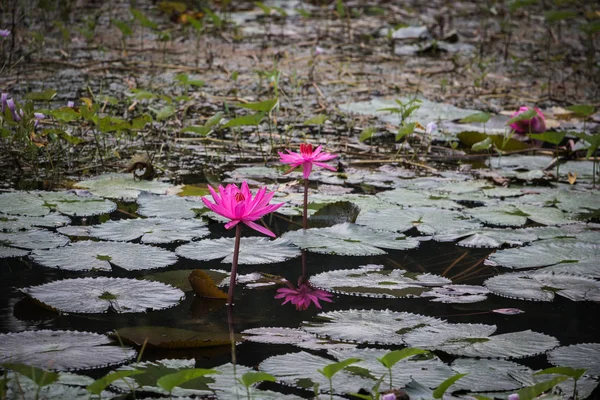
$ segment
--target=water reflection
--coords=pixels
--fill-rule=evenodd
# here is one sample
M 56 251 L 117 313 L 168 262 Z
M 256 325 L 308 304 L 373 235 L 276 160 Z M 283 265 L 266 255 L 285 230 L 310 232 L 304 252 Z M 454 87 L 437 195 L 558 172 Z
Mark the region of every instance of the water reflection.
M 313 303 L 316 308 L 321 309 L 320 301 L 333 302 L 331 293 L 318 289 L 312 287 L 309 282 L 306 265 L 307 252 L 303 249 L 301 258 L 302 262 L 302 272 L 298 280 L 297 288 L 290 282 L 286 280 L 287 288 L 279 288 L 275 297 L 275 299 L 284 299 L 282 305 L 289 303 L 295 305 L 297 310 L 307 310 Z

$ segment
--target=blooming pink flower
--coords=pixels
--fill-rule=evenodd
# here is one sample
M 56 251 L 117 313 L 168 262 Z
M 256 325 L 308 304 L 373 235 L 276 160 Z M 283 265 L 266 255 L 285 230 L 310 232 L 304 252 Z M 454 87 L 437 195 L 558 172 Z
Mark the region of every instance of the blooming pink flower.
M 287 173 L 292 171 L 301 165 L 303 168 L 303 175 L 304 179 L 308 178 L 312 170 L 313 165 L 325 168 L 334 171 L 337 169 L 323 162 L 331 160 L 338 156 L 321 151 L 322 145 L 318 146 L 313 152 L 312 144 L 300 144 L 300 153 L 297 153 L 287 150 L 288 154 L 277 152 L 280 156 L 280 161 L 285 164 L 290 164 L 291 168 Z
M 528 133 L 541 133 L 546 131 L 545 118 L 542 112 L 538 108 L 534 108 L 537 114 L 537 115 L 532 118 L 519 121 L 510 124 L 510 127 L 517 133 L 525 134 Z M 526 106 L 521 106 L 518 111 L 514 113 L 511 117 L 514 117 L 530 110 L 530 108 Z
M 313 302 L 318 309 L 322 309 L 319 300 L 328 302 L 332 302 L 331 298 L 333 295 L 325 291 L 313 288 L 307 284 L 301 284 L 297 289 L 289 288 L 279 288 L 275 297 L 277 299 L 285 299 L 282 305 L 290 302 L 295 305 L 297 310 L 306 310 Z
M 253 198 L 252 194 L 245 180 L 239 189 L 235 184 L 230 184 L 225 187 L 219 185 L 218 193 L 210 186 L 208 186 L 212 196 L 214 203 L 210 202 L 206 196 L 202 197 L 202 200 L 207 207 L 214 212 L 230 220 L 225 226 L 227 230 L 242 222 L 251 228 L 274 238 L 275 234 L 266 228 L 253 222 L 274 211 L 281 207 L 285 203 L 272 204 L 268 204 L 274 195 L 274 192 L 267 193 L 267 188 L 260 188 Z

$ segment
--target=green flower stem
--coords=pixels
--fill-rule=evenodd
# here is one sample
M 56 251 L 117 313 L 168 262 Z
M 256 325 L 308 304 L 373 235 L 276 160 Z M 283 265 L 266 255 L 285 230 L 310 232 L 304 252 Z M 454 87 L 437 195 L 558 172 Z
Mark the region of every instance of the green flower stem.
M 234 249 L 230 280 L 228 292 L 228 297 L 227 306 L 233 306 L 234 293 L 236 282 L 238 262 L 240 244 L 241 234 L 241 224 L 238 223 L 236 226 L 236 232 Z
M 308 210 L 307 211 L 308 205 L 308 190 L 309 182 L 307 177 L 305 180 L 304 178 L 304 192 L 303 213 L 303 229 L 307 230 L 308 226 L 308 220 L 307 222 L 308 214 L 307 216 Z

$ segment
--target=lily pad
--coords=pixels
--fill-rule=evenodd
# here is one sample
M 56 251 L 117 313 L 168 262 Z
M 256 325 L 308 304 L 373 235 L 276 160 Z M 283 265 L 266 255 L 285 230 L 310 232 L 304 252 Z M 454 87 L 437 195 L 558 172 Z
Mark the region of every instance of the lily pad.
M 39 217 L 25 216 L 9 215 L 0 213 L 0 231 L 9 232 L 13 232 L 30 229 L 34 227 L 55 228 L 70 224 L 71 222 L 70 218 L 66 216 L 55 214 L 50 214 Z
M 458 373 L 463 373 L 468 374 L 451 386 L 451 391 L 464 390 L 479 392 L 500 391 L 516 390 L 524 386 L 524 382 L 532 381 L 534 371 L 528 367 L 514 362 L 505 360 L 483 359 L 470 359 L 460 358 L 451 363 L 451 368 Z
M 189 241 L 209 235 L 210 231 L 205 227 L 206 223 L 200 220 L 180 219 L 150 218 L 145 219 L 126 219 L 115 221 L 108 221 L 102 224 L 92 226 L 90 230 L 90 235 L 100 239 L 114 241 L 128 241 L 139 239 L 143 243 L 158 244 L 170 243 L 178 241 Z
M 25 364 L 44 369 L 59 370 L 72 370 L 105 367 L 125 362 L 137 355 L 134 350 L 126 346 L 118 346 L 105 335 L 87 332 L 69 331 L 37 330 L 14 333 L 0 334 L 0 363 L 8 362 Z
M 496 330 L 496 326 L 480 324 L 446 324 L 426 326 L 416 329 L 404 335 L 404 340 L 409 346 L 442 351 L 455 355 L 471 357 L 492 358 L 519 358 L 541 354 L 559 345 L 558 340 L 551 336 L 529 330 L 502 334 L 491 336 Z
M 138 209 L 137 214 L 148 217 L 190 219 L 195 218 L 199 211 L 206 208 L 200 200 L 200 197 L 186 197 L 162 195 L 158 195 L 146 192 L 142 192 L 137 198 Z
M 126 343 L 138 346 L 146 345 L 151 348 L 179 349 L 184 348 L 213 347 L 216 346 L 230 345 L 231 343 L 229 332 L 207 332 L 174 328 L 162 326 L 136 326 L 117 329 L 112 335 L 121 339 Z M 236 335 L 238 339 L 240 335 Z
M 415 239 L 410 238 L 398 233 L 391 233 L 388 231 L 379 231 L 367 228 L 356 224 L 345 223 L 326 228 L 314 228 L 305 230 L 291 231 L 286 232 L 282 237 L 289 240 L 302 249 L 317 253 L 358 256 L 376 255 L 387 254 L 383 249 L 404 250 L 417 248 L 420 242 Z
M 484 284 L 491 291 L 500 296 L 523 300 L 544 301 L 551 301 L 558 295 L 574 301 L 593 301 L 600 302 L 600 282 L 596 280 L 582 276 L 559 273 L 546 272 L 542 271 L 503 274 L 487 279 Z
M 243 237 L 240 242 L 240 248 L 238 262 L 240 264 L 263 264 L 283 262 L 288 259 L 296 257 L 300 255 L 300 250 L 291 243 L 291 241 L 281 238 L 272 240 L 262 237 Z M 220 238 L 218 239 L 207 239 L 182 245 L 176 249 L 176 254 L 186 258 L 203 261 L 217 259 L 222 259 L 222 263 L 231 263 L 233 259 L 233 253 L 235 241 L 233 238 Z
M 357 347 L 353 344 L 345 343 L 338 343 L 331 341 L 317 338 L 317 336 L 313 334 L 297 328 L 271 327 L 257 328 L 247 329 L 242 332 L 244 336 L 245 340 L 252 342 L 274 344 L 290 344 L 305 349 L 311 350 L 348 349 Z
M 402 335 L 419 327 L 425 326 L 445 324 L 444 320 L 406 312 L 396 312 L 388 310 L 342 310 L 324 313 L 320 313 L 318 317 L 327 321 L 322 323 L 313 322 L 303 325 L 303 329 L 320 337 L 325 337 L 335 340 L 360 343 L 373 343 L 395 345 L 403 345 Z
M 471 285 L 446 285 L 441 287 L 436 287 L 422 294 L 421 297 L 430 298 L 434 302 L 459 304 L 480 302 L 487 299 L 487 295 L 490 291 L 486 287 Z
M 0 245 L 0 259 L 5 258 L 18 257 L 22 257 L 29 254 L 30 250 L 24 250 Z
M 111 264 L 130 271 L 167 267 L 177 262 L 177 257 L 173 252 L 148 245 L 130 243 L 108 242 L 81 241 L 72 243 L 68 246 L 62 248 L 47 250 L 37 250 L 30 255 L 34 261 L 46 267 L 77 271 L 97 270 L 108 271 L 112 269 Z
M 3 213 L 8 214 L 38 217 L 50 214 L 53 211 L 72 216 L 83 217 L 110 213 L 115 210 L 117 206 L 114 202 L 98 197 L 92 195 L 86 196 L 80 196 L 74 193 L 68 192 L 52 192 L 35 191 L 31 192 L 12 192 L 0 194 L 0 209 Z
M 387 202 L 404 207 L 434 207 L 444 209 L 450 209 L 459 210 L 465 207 L 449 199 L 447 195 L 439 194 L 433 194 L 430 192 L 423 190 L 412 190 L 401 188 L 377 193 L 378 198 Z
M 505 245 L 520 246 L 534 241 L 538 239 L 538 235 L 530 230 L 518 229 L 490 229 L 482 228 L 474 230 L 465 230 L 435 235 L 433 239 L 440 242 L 450 242 L 461 239 L 457 244 L 464 247 L 481 248 L 499 248 Z
M 104 313 L 110 310 L 117 313 L 145 312 L 153 310 L 158 310 L 172 307 L 178 304 L 185 295 L 181 290 L 158 282 L 142 280 L 119 278 L 97 277 L 99 278 L 83 278 L 59 280 L 36 286 L 21 289 L 21 291 L 55 311 L 69 313 Z
M 175 194 L 180 191 L 180 187 L 175 186 L 162 182 L 154 180 L 155 181 L 138 180 L 134 179 L 132 174 L 126 174 L 110 173 L 95 177 L 91 179 L 78 182 L 74 186 L 87 189 L 92 193 L 98 196 L 107 198 L 120 199 L 126 201 L 135 201 L 142 191 L 157 194 Z
M 600 376 L 600 343 L 584 343 L 559 347 L 548 353 L 547 357 L 549 362 L 553 365 L 574 368 L 585 368 L 588 375 L 596 376 Z
M 67 245 L 70 241 L 68 237 L 56 233 L 43 230 L 32 230 L 28 231 L 22 231 L 10 233 L 4 233 L 0 232 L 0 243 L 8 246 L 31 250 L 53 249 Z
M 318 383 L 321 391 L 328 391 L 329 387 L 329 381 L 318 370 L 333 362 L 330 359 L 304 352 L 298 353 L 291 353 L 270 357 L 260 363 L 259 370 L 269 373 L 276 377 L 278 381 L 301 388 L 312 389 L 314 383 Z M 333 379 L 333 388 L 334 392 L 339 394 L 348 393 L 355 393 L 362 389 L 370 389 L 375 383 L 376 379 L 367 378 L 357 373 L 353 373 L 351 369 L 344 369 L 336 373 Z
M 538 207 L 523 205 L 516 206 L 512 205 L 497 207 L 480 207 L 469 209 L 466 213 L 474 217 L 487 224 L 499 226 L 521 227 L 526 224 L 528 219 L 535 222 L 545 225 L 559 225 L 577 222 L 567 217 L 569 216 L 557 208 L 549 207 Z
M 390 298 L 400 297 L 418 297 L 435 286 L 441 286 L 451 283 L 449 279 L 428 273 L 422 274 L 411 273 L 403 269 L 384 270 L 382 265 L 367 265 L 357 269 L 352 269 L 328 271 L 315 275 L 310 278 L 311 285 L 317 288 L 338 293 L 370 297 L 386 297 Z
M 586 242 L 582 242 L 572 239 L 549 239 L 535 242 L 528 246 L 521 248 L 505 249 L 497 251 L 488 257 L 485 263 L 492 266 L 501 266 L 514 269 L 520 269 L 552 266 L 545 270 L 549 271 L 584 275 L 596 278 L 600 277 L 600 263 L 598 263 L 598 254 L 600 254 L 600 244 Z

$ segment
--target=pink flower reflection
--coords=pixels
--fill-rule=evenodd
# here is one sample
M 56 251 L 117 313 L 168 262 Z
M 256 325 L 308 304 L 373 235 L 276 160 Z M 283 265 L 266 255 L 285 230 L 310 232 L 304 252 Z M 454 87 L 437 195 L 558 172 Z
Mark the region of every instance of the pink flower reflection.
M 319 300 L 328 302 L 332 302 L 333 295 L 325 291 L 313 288 L 307 284 L 301 284 L 297 289 L 293 288 L 279 288 L 275 297 L 277 299 L 285 299 L 282 305 L 290 302 L 295 305 L 297 310 L 306 310 L 313 303 L 318 309 L 322 309 Z
M 280 161 L 285 164 L 290 164 L 291 168 L 287 173 L 292 171 L 299 166 L 303 166 L 303 175 L 304 179 L 308 178 L 312 170 L 313 165 L 325 168 L 330 170 L 335 171 L 335 167 L 326 164 L 323 162 L 331 160 L 337 157 L 336 155 L 321 151 L 322 147 L 320 144 L 314 151 L 312 145 L 304 143 L 300 145 L 300 151 L 298 154 L 287 149 L 288 154 L 277 152 L 280 156 Z

